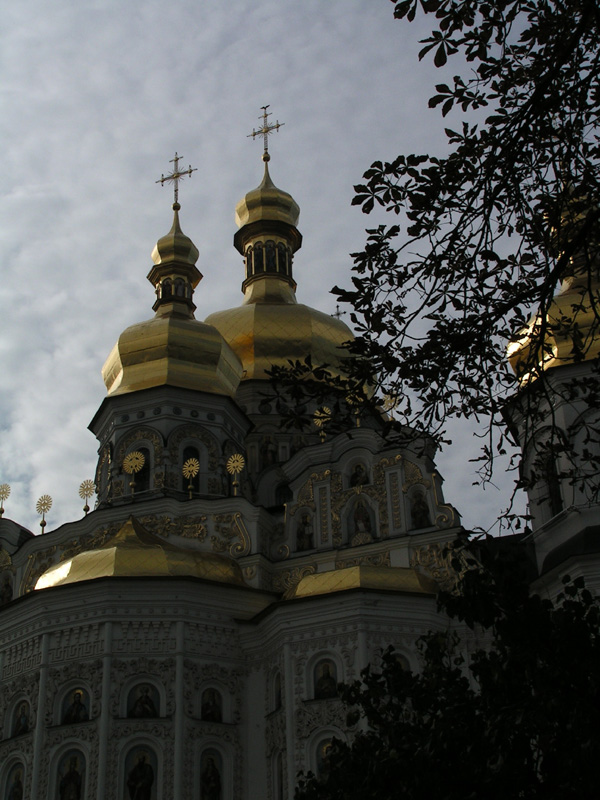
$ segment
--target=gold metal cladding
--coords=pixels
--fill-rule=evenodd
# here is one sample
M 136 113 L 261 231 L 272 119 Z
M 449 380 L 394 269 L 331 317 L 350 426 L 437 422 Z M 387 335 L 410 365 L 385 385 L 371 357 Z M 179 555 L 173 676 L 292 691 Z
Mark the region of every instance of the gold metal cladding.
M 362 566 L 352 567 L 304 576 L 294 588 L 286 597 L 304 597 L 350 590 L 355 589 L 372 589 L 433 596 L 437 593 L 439 588 L 434 580 L 411 568 Z
M 289 360 L 304 362 L 305 358 L 310 355 L 313 364 L 328 364 L 328 371 L 335 376 L 343 374 L 341 359 L 348 354 L 341 346 L 353 338 L 351 331 L 343 322 L 315 309 L 297 303 L 290 286 L 279 279 L 266 278 L 254 282 L 248 287 L 244 304 L 240 307 L 212 314 L 205 321 L 215 326 L 242 362 L 243 379 L 268 379 L 267 371 L 274 366 L 289 367 Z
M 176 317 L 156 317 L 150 320 L 134 325 L 124 331 L 105 362 L 102 373 L 109 395 L 122 394 L 152 387 L 165 385 L 232 396 L 237 389 L 242 373 L 242 365 L 215 327 L 192 319 L 183 319 Z
M 130 517 L 114 537 L 101 547 L 88 551 L 84 551 L 44 572 L 35 585 L 35 590 L 99 578 L 138 576 L 154 577 L 171 576 L 189 576 L 238 585 L 245 585 L 240 566 L 233 559 L 223 555 L 195 550 L 185 550 L 147 531 L 135 518 Z
M 174 159 L 170 160 L 169 163 L 175 164 L 171 174 L 166 176 L 163 174 L 160 179 L 155 182 L 164 186 L 165 183 L 174 183 L 174 202 L 173 207 L 179 207 L 178 199 L 179 181 L 184 179 L 185 176 L 192 176 L 193 171 L 197 171 L 197 168 L 191 168 L 191 164 L 187 170 L 179 170 L 179 162 L 181 158 L 176 151 Z
M 144 467 L 145 461 L 144 455 L 139 451 L 133 451 L 126 456 L 123 461 L 123 469 L 126 473 L 131 474 L 138 473 Z
M 258 118 L 262 120 L 262 127 L 258 130 L 253 129 L 252 133 L 247 136 L 247 138 L 253 138 L 253 140 L 258 136 L 263 135 L 263 145 L 264 147 L 262 159 L 266 162 L 270 161 L 270 156 L 268 152 L 268 137 L 273 131 L 277 131 L 286 123 L 279 123 L 277 119 L 276 124 L 268 124 L 268 117 L 273 115 L 271 112 L 267 113 L 267 109 L 271 106 L 268 104 L 262 107 L 263 114 Z

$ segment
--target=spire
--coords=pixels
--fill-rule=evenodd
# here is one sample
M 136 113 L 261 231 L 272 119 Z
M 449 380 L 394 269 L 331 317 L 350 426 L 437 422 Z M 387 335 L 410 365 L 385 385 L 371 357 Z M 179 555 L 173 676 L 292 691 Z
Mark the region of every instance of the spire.
M 292 276 L 292 255 L 301 247 L 302 237 L 296 226 L 299 216 L 299 207 L 290 194 L 277 188 L 272 181 L 269 171 L 268 135 L 282 127 L 283 123 L 268 124 L 268 109 L 267 105 L 263 107 L 262 128 L 252 131 L 248 138 L 262 135 L 264 148 L 262 159 L 265 163 L 263 179 L 259 186 L 246 194 L 236 207 L 236 220 L 239 230 L 234 237 L 234 246 L 245 258 L 246 275 L 243 285 L 244 292 L 250 287 L 252 293 L 258 291 L 261 297 L 265 294 L 255 284 L 264 284 L 267 279 L 274 289 L 274 283 L 286 285 L 286 296 L 296 288 Z
M 173 223 L 169 233 L 159 239 L 151 254 L 154 264 L 147 277 L 154 286 L 157 299 L 152 308 L 161 316 L 175 314 L 192 317 L 195 307 L 193 300 L 193 291 L 203 276 L 195 266 L 199 252 L 191 239 L 184 234 L 181 228 L 179 218 L 180 205 L 178 201 L 179 183 L 185 176 L 190 176 L 196 169 L 190 166 L 184 172 L 179 169 L 180 156 L 176 152 L 174 158 L 169 163 L 175 164 L 172 172 L 168 176 L 162 175 L 157 184 L 174 183 Z

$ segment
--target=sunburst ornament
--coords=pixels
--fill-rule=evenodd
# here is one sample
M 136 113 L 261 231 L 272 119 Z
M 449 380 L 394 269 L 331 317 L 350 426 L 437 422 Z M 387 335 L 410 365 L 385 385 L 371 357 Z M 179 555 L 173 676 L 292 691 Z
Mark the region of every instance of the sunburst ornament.
M 145 456 L 139 451 L 132 451 L 123 459 L 123 468 L 125 472 L 132 475 L 137 473 L 142 470 L 145 464 Z
M 200 468 L 199 459 L 191 457 L 185 461 L 182 467 L 182 474 L 189 481 L 188 486 L 189 498 L 191 501 L 194 486 L 193 485 L 193 479 L 198 475 Z
M 45 514 L 51 509 L 52 505 L 52 497 L 46 494 L 41 496 L 38 500 L 36 504 L 36 512 L 42 516 L 40 524 L 43 533 L 46 526 Z
M 131 480 L 129 484 L 131 491 L 131 495 L 133 498 L 135 491 L 135 475 L 143 469 L 146 460 L 143 454 L 139 451 L 132 451 L 123 459 L 123 469 L 126 473 L 131 475 Z
M 322 442 L 326 439 L 326 433 L 323 427 L 332 419 L 331 409 L 326 406 L 322 406 L 321 408 L 317 409 L 313 415 L 313 421 L 316 427 L 320 429 L 319 434 Z
M 238 495 L 239 482 L 236 477 L 241 473 L 245 466 L 245 460 L 242 454 L 237 453 L 230 456 L 226 463 L 226 469 L 234 478 L 232 483 L 234 496 Z
M 85 479 L 80 485 L 79 490 L 79 494 L 80 498 L 84 499 L 85 503 L 83 510 L 86 516 L 90 509 L 87 500 L 94 495 L 95 491 L 95 487 L 94 482 L 90 479 Z
M 5 483 L 0 485 L 0 518 L 2 518 L 4 511 L 3 503 L 10 495 L 11 489 L 10 485 Z

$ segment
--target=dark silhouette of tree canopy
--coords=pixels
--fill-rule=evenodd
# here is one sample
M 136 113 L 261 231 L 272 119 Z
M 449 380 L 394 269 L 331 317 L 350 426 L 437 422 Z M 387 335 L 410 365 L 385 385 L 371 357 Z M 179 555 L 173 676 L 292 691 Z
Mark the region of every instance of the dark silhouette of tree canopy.
M 443 443 L 448 419 L 464 417 L 486 422 L 479 475 L 488 480 L 496 453 L 506 451 L 507 435 L 503 412 L 507 400 L 522 386 L 536 382 L 536 391 L 520 392 L 530 406 L 520 409 L 533 426 L 541 407 L 539 393 L 546 391 L 547 367 L 553 351 L 547 337 L 559 327 L 571 342 L 567 363 L 592 360 L 589 344 L 598 334 L 598 323 L 599 223 L 600 8 L 596 0 L 407 0 L 395 3 L 395 18 L 411 23 L 419 14 L 432 15 L 437 27 L 423 42 L 420 58 L 432 56 L 436 67 L 449 69 L 454 63 L 459 73 L 446 83 L 438 83 L 428 105 L 447 117 L 448 156 L 412 154 L 374 162 L 366 172 L 353 200 L 367 215 L 379 207 L 391 213 L 393 222 L 369 229 L 365 250 L 354 254 L 352 288 L 334 288 L 340 300 L 353 306 L 351 317 L 359 336 L 351 346 L 350 381 L 340 390 L 361 395 L 369 384 L 375 398 L 393 397 L 397 430 Z M 579 281 L 582 293 L 588 288 L 594 321 L 592 335 L 583 340 L 578 330 L 578 302 L 558 321 L 549 321 L 547 312 L 564 278 Z M 597 488 L 600 465 L 592 447 L 579 454 L 568 452 L 568 444 L 553 438 L 520 486 L 530 485 L 543 471 L 549 455 L 589 459 L 585 479 Z M 597 408 L 600 397 L 600 383 L 586 375 L 586 381 L 566 388 Z M 532 344 L 510 368 L 506 347 L 517 341 L 532 317 L 529 333 Z M 295 364 L 293 377 L 319 377 L 322 365 Z M 340 408 L 331 415 L 332 423 L 340 424 Z M 595 427 L 588 438 L 597 444 L 600 437 Z
M 404 668 L 391 648 L 383 654 L 381 667 L 363 669 L 360 680 L 342 688 L 341 695 L 349 710 L 349 726 L 363 720 L 350 743 L 334 740 L 321 776 L 301 776 L 295 795 L 296 800 L 451 800 L 525 798 L 592 798 L 597 796 L 597 766 L 600 755 L 600 738 L 597 734 L 597 711 L 600 700 L 600 607 L 580 580 L 564 579 L 564 591 L 555 604 L 532 594 L 522 572 L 523 557 L 483 550 L 479 555 L 485 566 L 469 570 L 463 577 L 461 593 L 440 595 L 439 603 L 450 616 L 464 621 L 471 627 L 482 625 L 488 630 L 489 645 L 473 653 L 466 664 L 457 635 L 429 634 L 420 641 L 422 671 L 414 673 Z

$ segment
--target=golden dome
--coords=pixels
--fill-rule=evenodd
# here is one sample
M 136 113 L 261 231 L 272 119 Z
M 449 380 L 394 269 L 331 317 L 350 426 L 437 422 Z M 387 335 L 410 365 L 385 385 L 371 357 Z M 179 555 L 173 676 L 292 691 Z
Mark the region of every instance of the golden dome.
M 246 195 L 236 208 L 236 220 L 240 228 L 234 238 L 234 245 L 245 258 L 246 276 L 242 286 L 245 295 L 241 307 L 210 314 L 206 322 L 215 326 L 242 362 L 243 379 L 268 379 L 267 371 L 274 366 L 288 367 L 290 360 L 303 362 L 309 356 L 314 366 L 328 365 L 329 372 L 336 376 L 341 373 L 341 359 L 348 354 L 341 346 L 353 338 L 350 329 L 338 319 L 297 302 L 292 271 L 293 254 L 301 247 L 302 237 L 296 227 L 299 216 L 299 207 L 290 195 L 274 186 L 265 160 L 265 174 L 260 186 Z
M 267 161 L 265 163 L 265 170 L 263 180 L 257 188 L 248 192 L 242 200 L 237 204 L 235 216 L 238 227 L 242 228 L 243 226 L 259 222 L 272 221 L 283 222 L 295 227 L 298 223 L 300 208 L 290 194 L 277 188 L 273 183 L 269 174 Z
M 598 243 L 593 234 L 586 239 L 587 253 L 575 252 L 568 260 L 560 291 L 550 302 L 544 318 L 538 313 L 507 348 L 509 362 L 522 383 L 535 377 L 539 370 L 544 371 L 555 367 L 595 360 L 600 354 L 600 323 L 598 317 L 598 310 L 600 303 L 600 256 Z M 590 210 L 588 197 L 577 195 L 571 187 L 567 186 L 568 199 L 559 230 L 554 230 L 555 246 L 558 251 L 562 250 L 560 242 L 561 235 L 566 241 L 578 234 Z
M 303 362 L 309 355 L 314 366 L 329 365 L 328 370 L 333 376 L 341 373 L 341 358 L 348 355 L 341 345 L 353 338 L 350 328 L 338 319 L 303 304 L 297 303 L 293 289 L 289 284 L 276 278 L 265 277 L 248 285 L 244 303 L 239 307 L 211 314 L 206 321 L 217 329 L 241 361 L 243 370 L 242 380 L 268 378 L 267 371 L 274 366 L 288 367 L 290 360 Z
M 285 597 L 288 599 L 340 592 L 355 589 L 365 589 L 384 590 L 411 594 L 436 595 L 439 589 L 435 581 L 412 568 L 367 566 L 363 565 L 328 571 L 321 573 L 306 575 L 289 592 Z
M 154 265 L 147 277 L 155 287 L 157 298 L 153 308 L 157 312 L 154 318 L 131 326 L 122 333 L 104 365 L 102 374 L 109 396 L 164 385 L 232 396 L 236 390 L 242 374 L 242 367 L 237 357 L 215 328 L 194 318 L 193 290 L 203 277 L 194 265 L 199 253 L 193 242 L 181 230 L 178 217 L 179 203 L 174 203 L 174 223 L 169 233 L 159 240 L 152 253 Z
M 73 557 L 46 570 L 36 582 L 36 590 L 106 577 L 143 577 L 188 576 L 242 586 L 246 585 L 239 565 L 232 559 L 222 555 L 182 549 L 147 531 L 134 517 L 130 517 L 115 536 L 106 544 L 95 550 L 81 552 Z

